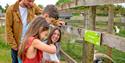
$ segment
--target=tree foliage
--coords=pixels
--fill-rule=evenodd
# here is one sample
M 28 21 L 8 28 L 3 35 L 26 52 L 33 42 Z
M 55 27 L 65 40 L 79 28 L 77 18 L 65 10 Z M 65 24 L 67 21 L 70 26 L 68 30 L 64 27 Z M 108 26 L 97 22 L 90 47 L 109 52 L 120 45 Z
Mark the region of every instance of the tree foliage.
M 73 1 L 71 0 L 58 0 L 59 1 L 55 4 L 57 5 L 62 4 Z
M 39 4 L 38 6 L 43 9 L 43 5 Z
M 4 12 L 4 8 L 0 5 L 0 9 L 2 12 L 3 13 Z

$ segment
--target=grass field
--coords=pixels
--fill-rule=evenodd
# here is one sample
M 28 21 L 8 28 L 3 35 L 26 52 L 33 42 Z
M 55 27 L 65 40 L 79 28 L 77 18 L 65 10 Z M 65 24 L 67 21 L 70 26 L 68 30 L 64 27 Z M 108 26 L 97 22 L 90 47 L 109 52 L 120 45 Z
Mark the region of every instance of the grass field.
M 9 47 L 4 39 L 5 36 L 4 31 L 5 28 L 4 27 L 0 27 L 0 63 L 11 63 L 11 56 L 10 51 L 11 53 L 10 48 L 11 47 Z

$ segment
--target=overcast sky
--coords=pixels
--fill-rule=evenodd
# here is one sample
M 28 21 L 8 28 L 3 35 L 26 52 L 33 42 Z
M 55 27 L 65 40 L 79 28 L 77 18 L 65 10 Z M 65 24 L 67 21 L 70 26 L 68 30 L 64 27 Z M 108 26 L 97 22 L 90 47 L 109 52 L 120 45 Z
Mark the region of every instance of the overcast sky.
M 44 7 L 48 4 L 54 4 L 59 0 L 35 0 L 35 2 L 37 5 L 40 4 L 44 6 Z M 5 7 L 7 3 L 10 5 L 16 2 L 18 0 L 0 0 L 0 5 L 2 5 L 2 7 Z
M 44 7 L 48 4 L 54 4 L 59 0 L 35 0 L 35 2 L 37 5 L 40 4 L 44 6 Z M 2 7 L 5 7 L 7 3 L 10 5 L 16 2 L 18 0 L 0 0 L 0 5 L 2 5 Z M 120 4 L 123 5 L 125 8 L 125 2 L 124 4 Z

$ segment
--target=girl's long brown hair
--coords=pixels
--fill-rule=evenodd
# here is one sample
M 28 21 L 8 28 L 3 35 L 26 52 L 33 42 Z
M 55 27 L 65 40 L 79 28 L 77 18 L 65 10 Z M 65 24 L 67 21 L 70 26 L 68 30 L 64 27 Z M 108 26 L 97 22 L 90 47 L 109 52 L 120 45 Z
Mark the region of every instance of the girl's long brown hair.
M 60 42 L 61 38 L 61 31 L 59 27 L 55 27 L 54 30 L 53 28 L 48 37 L 48 42 L 47 43 L 48 45 L 53 43 L 51 39 L 52 36 L 55 31 L 58 30 L 60 34 L 59 39 L 58 38 L 57 42 Z
M 30 26 L 26 33 L 26 34 L 23 40 L 20 48 L 19 49 L 18 53 L 19 57 L 23 60 L 25 58 L 26 52 L 24 52 L 25 48 L 28 43 L 29 36 L 30 37 L 34 37 L 40 39 L 39 34 L 43 31 L 47 31 L 49 29 L 49 25 L 45 19 L 40 16 L 38 17 L 36 17 L 32 22 L 31 24 L 30 22 Z

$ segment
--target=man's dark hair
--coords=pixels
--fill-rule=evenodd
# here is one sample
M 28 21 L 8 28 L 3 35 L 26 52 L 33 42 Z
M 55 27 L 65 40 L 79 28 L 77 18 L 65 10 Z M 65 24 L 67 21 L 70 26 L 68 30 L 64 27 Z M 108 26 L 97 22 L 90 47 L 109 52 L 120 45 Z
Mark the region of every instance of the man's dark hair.
M 44 9 L 43 14 L 47 13 L 49 16 L 50 17 L 55 18 L 57 20 L 59 18 L 59 14 L 57 8 L 53 5 L 47 5 Z

